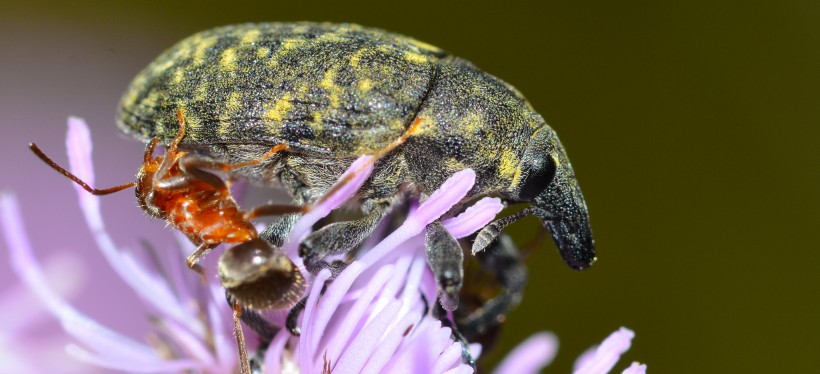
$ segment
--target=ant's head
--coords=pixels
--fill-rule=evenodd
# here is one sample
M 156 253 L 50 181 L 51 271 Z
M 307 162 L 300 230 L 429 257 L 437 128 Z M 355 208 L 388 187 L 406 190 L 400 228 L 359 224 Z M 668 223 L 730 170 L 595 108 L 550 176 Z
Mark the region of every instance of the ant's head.
M 301 297 L 305 289 L 305 280 L 296 265 L 289 258 L 265 241 L 257 238 L 243 243 L 229 249 L 221 255 L 218 265 L 218 273 L 225 290 L 243 307 L 254 309 L 281 309 L 289 307 L 296 303 Z

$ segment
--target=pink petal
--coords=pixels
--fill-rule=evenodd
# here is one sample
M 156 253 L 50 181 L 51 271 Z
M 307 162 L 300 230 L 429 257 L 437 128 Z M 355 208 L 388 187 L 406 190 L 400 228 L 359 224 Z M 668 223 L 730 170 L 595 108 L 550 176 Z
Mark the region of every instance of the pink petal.
M 184 359 L 180 360 L 171 360 L 136 362 L 122 361 L 117 359 L 95 355 L 76 345 L 71 344 L 66 347 L 66 352 L 78 360 L 95 366 L 127 372 L 138 373 L 173 373 L 194 370 L 202 370 L 202 365 L 191 360 Z
M 577 368 L 574 374 L 591 374 L 606 373 L 610 371 L 620 358 L 620 356 L 628 350 L 631 345 L 631 341 L 634 337 L 634 332 L 622 326 L 619 330 L 613 333 L 603 341 L 601 345 L 596 349 L 594 355 L 581 365 L 576 364 Z
M 640 364 L 637 362 L 633 362 L 629 367 L 622 372 L 622 374 L 645 374 L 648 367 L 644 364 Z
M 454 342 L 449 346 L 437 358 L 430 373 L 441 373 L 449 369 L 457 366 L 461 361 L 461 356 L 463 348 L 460 342 Z
M 92 144 L 89 130 L 87 125 L 84 120 L 76 117 L 69 117 L 68 122 L 68 128 L 66 140 L 70 171 L 89 185 L 94 187 L 95 179 L 91 157 L 92 151 Z M 102 230 L 104 226 L 103 220 L 99 208 L 99 198 L 89 193 L 77 184 L 72 183 L 79 197 L 81 204 L 87 212 L 87 218 L 89 226 L 94 230 Z
M 46 305 L 49 309 L 61 322 L 65 330 L 74 337 L 99 351 L 103 355 L 134 364 L 142 362 L 154 362 L 162 360 L 149 346 L 136 342 L 101 325 L 81 313 L 60 298 L 47 283 L 39 265 L 33 255 L 30 244 L 26 235 L 17 203 L 14 197 L 7 193 L 0 193 L 0 214 L 4 236 L 7 242 L 11 258 L 12 267 L 17 274 L 27 285 Z
M 415 223 L 423 227 L 439 218 L 443 214 L 447 212 L 450 208 L 463 199 L 473 186 L 476 178 L 475 172 L 471 169 L 464 169 L 454 174 L 444 182 L 440 188 L 435 191 L 421 204 L 416 212 L 407 217 L 407 223 Z
M 541 332 L 532 336 L 520 344 L 513 351 L 512 350 L 493 372 L 497 374 L 518 374 L 537 373 L 552 362 L 557 352 L 558 346 L 558 338 L 552 333 Z
M 353 337 L 352 333 L 357 326 L 364 323 L 364 316 L 376 295 L 380 292 L 387 281 L 393 273 L 393 266 L 384 266 L 370 279 L 364 290 L 355 301 L 352 308 L 345 314 L 344 318 L 338 321 L 338 329 L 333 331 L 327 339 L 326 349 L 328 353 L 328 357 L 337 361 L 343 351 L 349 344 L 349 340 Z
M 398 347 L 405 337 L 405 333 L 410 329 L 418 319 L 418 315 L 405 314 L 401 321 L 392 328 L 379 343 L 378 346 L 369 359 L 362 373 L 372 373 L 376 374 L 381 372 L 384 367 L 393 357 Z
M 189 317 L 193 312 L 188 306 L 181 303 L 174 292 L 166 281 L 149 272 L 136 261 L 132 254 L 119 250 L 113 240 L 105 229 L 101 215 L 99 198 L 75 185 L 83 213 L 99 248 L 110 265 L 121 278 L 146 302 L 150 304 L 164 315 L 168 316 L 185 325 L 190 330 L 195 332 L 200 336 L 204 336 L 204 329 L 197 322 Z M 90 135 L 85 122 L 80 119 L 71 117 L 69 121 L 69 128 L 66 142 L 68 150 L 71 172 L 83 179 L 93 179 L 93 165 L 91 159 L 91 150 Z
M 285 329 L 281 329 L 274 337 L 268 349 L 265 354 L 264 360 L 265 368 L 268 373 L 277 374 L 281 373 L 283 354 L 285 345 L 290 337 L 290 333 Z
M 302 315 L 301 329 L 303 337 L 299 339 L 298 350 L 298 357 L 299 367 L 308 372 L 314 372 L 314 356 L 316 352 L 314 350 L 315 344 L 309 340 L 312 334 L 315 312 L 316 307 L 321 296 L 321 291 L 326 280 L 330 278 L 331 274 L 329 270 L 323 269 L 316 277 L 310 291 L 306 305 Z
M 313 318 L 310 331 L 303 331 L 303 334 L 309 339 L 310 345 L 313 349 L 317 349 L 321 339 L 322 335 L 325 331 L 328 323 L 338 308 L 340 303 L 362 269 L 362 265 L 358 262 L 354 261 L 329 285 L 325 293 L 319 299 Z M 322 352 L 317 352 L 318 356 L 313 359 L 321 359 Z
M 421 233 L 427 225 L 437 219 L 465 197 L 475 182 L 475 173 L 470 169 L 464 169 L 454 174 L 437 190 L 414 212 L 410 214 L 402 225 L 387 237 L 361 257 L 360 261 L 367 266 L 371 266 L 405 241 Z
M 379 313 L 376 318 L 366 325 L 350 344 L 347 349 L 341 356 L 334 369 L 337 373 L 356 373 L 360 372 L 372 354 L 398 312 L 400 307 L 400 303 L 395 302 L 390 304 Z
M 460 215 L 441 221 L 445 228 L 456 238 L 463 238 L 479 230 L 491 222 L 504 207 L 499 198 L 485 197 L 467 209 Z
M 365 155 L 360 157 L 355 161 L 351 165 L 340 177 L 331 189 L 332 190 L 341 183 L 344 183 L 330 195 L 325 196 L 296 222 L 291 232 L 287 241 L 283 247 L 286 254 L 292 258 L 298 258 L 298 244 L 307 234 L 313 225 L 320 219 L 326 216 L 333 210 L 340 206 L 354 195 L 367 179 L 370 175 L 373 169 L 372 156 Z M 344 180 L 351 174 L 353 175 L 351 180 Z

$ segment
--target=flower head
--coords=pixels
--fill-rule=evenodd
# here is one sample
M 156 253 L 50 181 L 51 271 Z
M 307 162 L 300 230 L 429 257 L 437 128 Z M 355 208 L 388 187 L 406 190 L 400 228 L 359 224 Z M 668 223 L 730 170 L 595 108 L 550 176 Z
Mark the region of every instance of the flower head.
M 301 336 L 292 336 L 284 326 L 283 313 L 268 315 L 278 330 L 264 353 L 263 368 L 265 373 L 380 373 L 470 373 L 474 370 L 462 360 L 463 345 L 454 339 L 451 330 L 430 314 L 425 300 L 436 300 L 436 284 L 425 260 L 423 229 L 462 200 L 475 181 L 475 173 L 466 169 L 455 174 L 439 189 L 411 209 L 403 223 L 391 233 L 383 226 L 363 246 L 357 257 L 333 281 L 327 269 L 314 276 L 302 270 L 309 283 L 306 305 L 299 322 Z M 230 328 L 231 315 L 215 276 L 206 284 L 183 266 L 180 253 L 174 253 L 164 272 L 144 266 L 126 249 L 120 248 L 106 230 L 100 210 L 100 199 L 77 188 L 85 218 L 103 255 L 137 295 L 155 311 L 153 337 L 148 343 L 133 340 L 99 324 L 68 303 L 48 285 L 42 270 L 34 258 L 20 219 L 16 200 L 8 193 L 0 194 L 4 235 L 8 242 L 15 271 L 58 319 L 75 342 L 66 347 L 69 353 L 80 360 L 102 367 L 133 372 L 180 372 L 223 373 L 237 371 L 238 359 Z M 351 198 L 372 171 L 372 159 L 365 155 L 353 163 L 335 188 L 298 221 L 282 249 L 301 267 L 296 251 L 299 242 L 308 234 L 315 223 Z M 557 339 L 549 333 L 537 334 L 514 351 L 498 369 L 499 373 L 531 373 L 550 363 L 557 349 Z M 609 338 L 598 348 L 580 358 L 575 370 L 580 373 L 608 372 L 628 347 L 633 335 L 631 331 L 623 329 Z M 457 238 L 468 236 L 490 222 L 504 206 L 498 198 L 484 198 L 456 217 L 441 221 L 445 228 Z M 69 121 L 68 147 L 72 172 L 93 184 L 90 136 L 84 122 L 72 117 Z M 472 357 L 480 356 L 481 346 L 473 344 L 468 348 Z M 180 239 L 178 246 L 185 252 L 194 250 L 189 242 Z M 627 372 L 638 373 L 646 367 L 633 365 Z

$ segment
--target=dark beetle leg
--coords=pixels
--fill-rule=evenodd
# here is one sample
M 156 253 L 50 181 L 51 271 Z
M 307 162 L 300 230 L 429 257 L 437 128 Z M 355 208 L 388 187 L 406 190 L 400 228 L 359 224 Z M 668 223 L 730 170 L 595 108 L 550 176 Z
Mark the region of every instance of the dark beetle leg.
M 494 240 L 500 235 L 505 227 L 521 219 L 530 215 L 534 215 L 539 213 L 538 208 L 534 207 L 528 207 L 517 213 L 497 219 L 486 226 L 478 233 L 473 243 L 472 252 L 474 255 L 482 251 L 496 241 Z
M 434 317 L 438 318 L 441 321 L 442 325 L 451 329 L 451 336 L 453 340 L 459 343 L 462 347 L 462 360 L 473 368 L 473 371 L 476 372 L 476 363 L 469 350 L 469 342 L 448 317 L 448 312 L 438 305 L 434 309 Z
M 275 247 L 282 247 L 295 223 L 303 215 L 300 213 L 286 214 L 281 216 L 276 220 L 265 228 L 259 235 L 262 239 L 268 242 Z M 307 200 L 308 189 L 289 172 L 283 172 L 280 176 L 286 186 L 288 186 L 290 194 L 293 198 L 293 204 L 299 206 L 303 206 Z
M 452 311 L 458 307 L 458 296 L 463 280 L 463 252 L 458 242 L 444 227 L 439 221 L 427 225 L 425 242 L 427 261 L 434 275 L 438 289 L 441 305 L 445 310 Z
M 321 270 L 320 261 L 330 255 L 344 253 L 354 248 L 360 244 L 370 235 L 381 220 L 389 211 L 390 205 L 386 203 L 374 205 L 366 216 L 358 220 L 332 223 L 311 234 L 300 243 L 299 254 L 303 259 L 306 267 L 312 272 Z
M 478 309 L 473 311 L 465 317 L 457 321 L 459 329 L 470 341 L 475 341 L 489 331 L 501 324 L 504 320 L 508 312 L 520 303 L 527 280 L 527 270 L 512 240 L 506 235 L 502 235 L 483 251 L 475 254 L 483 269 L 491 273 L 501 287 L 500 293 L 486 302 Z
M 295 223 L 301 216 L 301 214 L 287 214 L 278 218 L 264 229 L 259 235 L 260 238 L 266 241 L 275 247 L 280 248 L 282 247 Z
M 300 336 L 301 332 L 300 328 L 297 326 L 299 314 L 304 310 L 307 302 L 307 296 L 295 304 L 289 312 L 286 319 L 286 327 L 290 333 L 294 336 Z
M 334 279 L 347 267 L 348 263 L 340 260 L 334 261 L 331 263 L 321 260 L 323 261 L 318 261 L 311 264 L 306 264 L 306 268 L 310 273 L 315 275 L 319 273 L 322 269 L 328 269 L 331 271 L 331 275 L 328 281 L 330 281 Z

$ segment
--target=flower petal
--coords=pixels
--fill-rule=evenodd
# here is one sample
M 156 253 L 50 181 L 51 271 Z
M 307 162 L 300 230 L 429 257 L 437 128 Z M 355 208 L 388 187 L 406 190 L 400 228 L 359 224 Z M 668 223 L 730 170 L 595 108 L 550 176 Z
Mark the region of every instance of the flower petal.
M 204 337 L 204 329 L 189 317 L 194 312 L 178 300 L 174 292 L 166 281 L 151 273 L 137 262 L 135 258 L 129 253 L 119 250 L 113 240 L 105 229 L 101 215 L 99 198 L 87 192 L 75 184 L 83 214 L 99 248 L 110 265 L 121 278 L 146 302 L 150 304 L 163 314 L 171 317 L 199 335 Z M 87 126 L 83 120 L 72 117 L 69 121 L 69 128 L 67 138 L 67 146 L 71 172 L 86 181 L 93 182 L 93 164 L 91 158 L 91 146 L 90 136 Z
M 610 371 L 620 358 L 620 356 L 628 350 L 631 345 L 631 341 L 634 337 L 634 332 L 622 326 L 619 330 L 613 333 L 603 341 L 601 345 L 596 348 L 594 355 L 585 362 L 580 364 L 576 363 L 576 367 L 575 374 L 589 374 L 606 373 Z
M 94 186 L 95 178 L 92 163 L 92 145 L 90 132 L 86 123 L 83 119 L 75 117 L 69 117 L 66 144 L 68 154 L 69 164 L 71 172 L 91 186 Z M 103 229 L 103 220 L 99 210 L 99 199 L 86 191 L 79 185 L 72 183 L 80 199 L 82 206 L 86 206 L 86 210 L 92 214 L 87 216 L 88 223 L 92 230 Z
M 455 217 L 443 220 L 442 223 L 447 230 L 456 238 L 462 238 L 468 236 L 489 224 L 504 207 L 504 206 L 499 198 L 485 197 L 477 202 L 462 213 Z
M 495 370 L 494 373 L 499 374 L 518 374 L 537 373 L 552 362 L 558 350 L 558 339 L 553 333 L 542 332 L 533 335 L 511 351 Z
M 180 360 L 171 360 L 136 362 L 123 361 L 115 358 L 97 356 L 76 345 L 71 344 L 66 347 L 66 353 L 81 361 L 97 366 L 117 370 L 134 373 L 170 373 L 201 369 L 201 365 L 191 360 L 184 359 Z
M 394 302 L 389 304 L 369 323 L 363 328 L 340 357 L 339 361 L 334 368 L 334 371 L 338 373 L 359 373 L 378 346 L 380 341 L 398 312 L 401 306 L 399 302 Z
M 475 172 L 470 169 L 465 169 L 456 173 L 444 182 L 442 186 L 434 192 L 430 196 L 416 211 L 410 214 L 402 225 L 361 257 L 360 261 L 367 266 L 371 266 L 405 241 L 421 233 L 426 226 L 437 219 L 465 197 L 475 182 Z
M 624 374 L 645 374 L 648 367 L 644 364 L 640 364 L 637 362 L 633 362 L 629 367 L 622 372 Z
M 321 295 L 325 282 L 330 278 L 331 274 L 329 270 L 323 269 L 316 277 L 309 293 L 305 308 L 302 314 L 301 331 L 303 337 L 299 339 L 298 346 L 298 357 L 299 367 L 306 372 L 312 373 L 316 371 L 314 366 L 315 362 L 313 357 L 315 353 L 313 347 L 315 347 L 310 340 L 312 333 L 314 321 L 314 317 L 316 314 L 315 310 Z
M 336 321 L 337 329 L 326 333 L 326 349 L 328 353 L 328 357 L 333 360 L 338 360 L 342 353 L 349 343 L 353 332 L 359 324 L 363 324 L 364 316 L 371 304 L 373 300 L 394 273 L 392 266 L 384 266 L 371 278 L 363 291 L 355 301 L 352 306 L 343 317 Z
M 81 313 L 60 298 L 47 283 L 38 263 L 34 258 L 31 247 L 25 232 L 16 199 L 8 193 L 0 193 L 0 216 L 4 235 L 10 252 L 12 267 L 17 274 L 46 305 L 49 309 L 61 322 L 66 332 L 98 351 L 102 355 L 134 364 L 142 362 L 150 363 L 162 360 L 151 347 L 134 341 L 99 324 Z
M 317 204 L 312 206 L 294 225 L 288 239 L 283 247 L 286 254 L 290 257 L 295 259 L 298 258 L 298 245 L 301 241 L 308 233 L 313 225 L 320 219 L 326 216 L 333 210 L 340 206 L 354 195 L 367 179 L 370 175 L 373 169 L 372 156 L 365 155 L 360 157 L 355 161 L 351 165 L 331 188 L 329 195 L 325 195 Z

